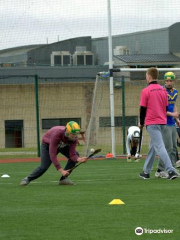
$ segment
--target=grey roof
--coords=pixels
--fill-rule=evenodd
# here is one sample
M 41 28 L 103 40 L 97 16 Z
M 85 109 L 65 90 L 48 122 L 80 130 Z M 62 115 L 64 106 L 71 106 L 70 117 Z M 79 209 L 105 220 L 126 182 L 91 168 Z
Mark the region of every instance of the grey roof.
M 15 47 L 7 49 L 0 50 L 0 56 L 3 57 L 11 55 L 21 54 L 26 53 L 30 50 L 38 48 L 45 45 L 46 44 L 37 44 L 33 45 L 30 45 Z
M 115 55 L 114 57 L 126 63 L 142 63 L 159 62 L 180 62 L 180 58 L 172 54 L 136 54 L 134 55 Z

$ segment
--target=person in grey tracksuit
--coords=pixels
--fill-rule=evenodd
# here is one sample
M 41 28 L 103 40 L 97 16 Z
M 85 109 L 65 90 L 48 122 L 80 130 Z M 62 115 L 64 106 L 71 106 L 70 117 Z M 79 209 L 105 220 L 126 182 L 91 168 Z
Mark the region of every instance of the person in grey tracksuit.
M 167 123 L 162 134 L 165 147 L 171 160 L 172 164 L 174 168 L 176 167 L 177 155 L 177 134 L 176 125 L 179 126 L 180 124 L 179 118 L 179 114 L 177 110 L 176 103 L 178 95 L 178 91 L 174 88 L 175 78 L 176 78 L 174 73 L 172 72 L 167 72 L 164 76 L 165 81 L 165 85 L 164 87 L 167 93 L 168 97 L 167 118 Z M 155 174 L 156 177 L 165 178 L 169 177 L 168 176 L 168 175 L 165 171 L 165 167 L 163 162 L 161 158 L 159 158 L 157 170 Z M 179 175 L 177 171 L 176 173 Z
M 164 131 L 165 126 L 167 122 L 166 111 L 167 113 L 168 100 L 166 90 L 161 86 L 157 83 L 158 75 L 158 70 L 155 68 L 149 68 L 146 73 L 146 78 L 148 86 L 142 90 L 141 94 L 140 105 L 140 122 L 139 127 L 142 129 L 145 123 L 146 129 L 149 134 L 150 138 L 150 144 L 148 153 L 144 165 L 143 172 L 138 175 L 144 179 L 150 179 L 150 174 L 156 155 L 158 155 L 162 160 L 169 175 L 168 180 L 172 180 L 177 178 L 177 175 L 166 150 L 165 147 L 162 136 L 162 132 Z

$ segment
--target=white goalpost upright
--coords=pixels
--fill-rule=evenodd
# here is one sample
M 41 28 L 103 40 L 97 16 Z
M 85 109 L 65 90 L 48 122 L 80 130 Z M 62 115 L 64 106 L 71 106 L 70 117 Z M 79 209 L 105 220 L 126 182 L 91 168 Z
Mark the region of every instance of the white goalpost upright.
M 116 156 L 115 147 L 115 128 L 114 111 L 114 96 L 113 79 L 113 74 L 112 69 L 113 69 L 112 52 L 112 42 L 111 25 L 111 7 L 110 0 L 107 0 L 107 6 L 108 24 L 108 38 L 109 56 L 109 62 L 110 80 L 110 105 L 111 123 L 111 137 L 112 149 L 112 153 L 114 157 Z

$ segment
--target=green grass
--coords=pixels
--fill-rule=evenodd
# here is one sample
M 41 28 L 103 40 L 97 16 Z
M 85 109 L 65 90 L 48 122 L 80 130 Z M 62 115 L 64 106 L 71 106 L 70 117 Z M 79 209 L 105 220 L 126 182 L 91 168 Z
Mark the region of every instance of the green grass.
M 17 159 L 22 158 L 20 159 L 25 158 L 36 158 L 37 156 L 37 148 L 0 148 L 0 159 Z
M 37 156 L 37 149 L 35 148 L 1 148 L 0 151 L 0 159 L 14 159 L 31 158 L 36 158 Z M 99 145 L 95 147 L 97 148 L 101 148 L 102 150 L 100 154 L 102 155 L 106 155 L 110 150 L 111 153 L 111 147 L 109 146 Z M 123 154 L 123 147 L 122 145 L 118 145 L 115 150 L 117 156 Z M 81 145 L 78 145 L 77 147 L 77 151 L 81 154 L 79 155 L 84 155 L 85 150 L 85 146 Z M 147 154 L 148 150 L 148 146 L 147 145 L 143 145 L 141 150 L 141 154 Z M 89 148 L 93 148 L 95 146 L 93 146 Z
M 39 164 L 35 163 L 28 163 L 0 164 L 0 176 L 5 173 L 10 175 L 10 178 L 0 178 L 0 187 L 1 191 L 0 200 L 0 223 L 0 239 L 17 240 L 57 240 L 61 239 L 70 240 L 131 240 L 137 239 L 150 240 L 167 240 L 178 240 L 180 235 L 179 224 L 180 194 L 179 187 L 180 179 L 169 181 L 165 179 L 158 179 L 154 177 L 155 169 L 155 164 L 150 180 L 139 179 L 138 174 L 141 170 L 143 165 L 143 161 L 138 163 L 127 163 L 126 160 L 92 160 L 87 163 L 80 166 L 71 174 L 71 180 L 75 182 L 77 186 L 58 186 L 59 175 L 53 166 L 40 178 L 31 183 L 25 187 L 19 186 L 19 182 L 33 170 Z M 144 234 L 138 237 L 135 233 L 135 227 L 140 227 L 150 229 L 173 229 L 173 234 Z M 114 199 L 120 199 L 125 202 L 125 205 L 108 205 Z M 62 161 L 62 166 L 66 163 Z
M 29 152 L 33 151 L 36 152 L 37 150 L 37 148 L 0 148 L 0 153 L 3 152 L 25 152 L 23 151 Z

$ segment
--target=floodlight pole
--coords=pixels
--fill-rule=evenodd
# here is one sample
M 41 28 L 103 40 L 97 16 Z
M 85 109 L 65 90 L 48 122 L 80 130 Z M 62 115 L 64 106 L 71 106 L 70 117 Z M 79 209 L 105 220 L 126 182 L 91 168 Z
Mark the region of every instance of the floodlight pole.
M 109 54 L 109 64 L 110 82 L 110 104 L 111 122 L 111 141 L 112 153 L 114 157 L 116 157 L 115 148 L 115 129 L 114 112 L 114 96 L 113 79 L 113 71 L 112 54 L 112 42 L 111 25 L 111 9 L 110 0 L 107 0 L 107 6 L 108 24 L 108 36 Z

